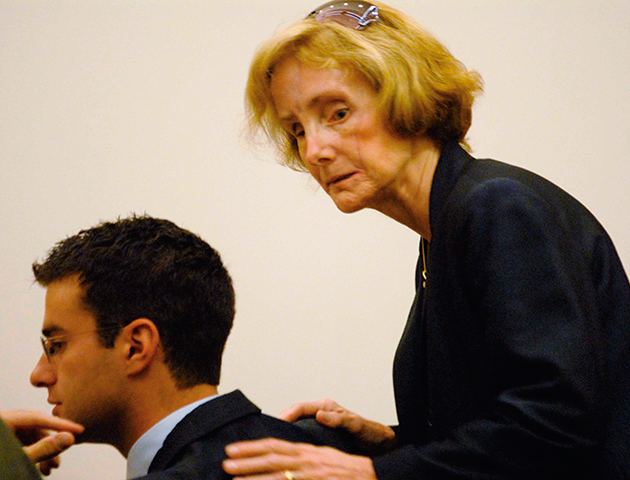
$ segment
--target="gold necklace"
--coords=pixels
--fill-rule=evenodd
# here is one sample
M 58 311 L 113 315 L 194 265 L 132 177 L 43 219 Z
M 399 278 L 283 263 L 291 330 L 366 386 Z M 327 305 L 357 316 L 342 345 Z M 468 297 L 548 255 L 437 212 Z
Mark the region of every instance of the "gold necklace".
M 420 241 L 421 246 L 422 264 L 422 285 L 423 289 L 426 289 L 428 278 L 427 265 L 426 258 L 429 248 L 424 238 L 422 236 Z

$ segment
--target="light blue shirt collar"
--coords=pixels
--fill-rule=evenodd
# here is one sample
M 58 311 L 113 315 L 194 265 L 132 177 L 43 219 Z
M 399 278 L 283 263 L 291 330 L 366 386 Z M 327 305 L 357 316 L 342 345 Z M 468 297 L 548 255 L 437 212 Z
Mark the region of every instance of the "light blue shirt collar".
M 146 475 L 153 459 L 163 444 L 166 438 L 169 434 L 181 420 L 193 410 L 202 404 L 207 402 L 219 396 L 220 395 L 212 395 L 189 404 L 173 412 L 154 425 L 141 436 L 133 445 L 129 451 L 127 458 L 127 469 L 126 478 L 131 479 Z

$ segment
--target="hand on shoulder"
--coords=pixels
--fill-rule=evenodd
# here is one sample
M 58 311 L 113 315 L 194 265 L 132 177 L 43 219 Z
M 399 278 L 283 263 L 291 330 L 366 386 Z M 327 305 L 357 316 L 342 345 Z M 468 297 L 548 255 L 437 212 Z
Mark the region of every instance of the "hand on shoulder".
M 341 428 L 353 435 L 367 448 L 387 448 L 395 444 L 395 433 L 391 427 L 382 424 L 365 418 L 349 410 L 330 399 L 324 399 L 316 401 L 306 402 L 297 404 L 284 411 L 280 416 L 283 420 L 292 422 L 305 417 L 313 417 L 321 424 L 330 428 Z

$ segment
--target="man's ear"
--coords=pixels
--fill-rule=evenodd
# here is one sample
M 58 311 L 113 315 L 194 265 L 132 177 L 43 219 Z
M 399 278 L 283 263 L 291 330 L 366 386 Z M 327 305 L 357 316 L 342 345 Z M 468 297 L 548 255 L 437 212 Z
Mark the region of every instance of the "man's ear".
M 133 375 L 141 373 L 147 369 L 158 357 L 160 342 L 160 337 L 159 332 L 153 321 L 147 318 L 137 318 L 124 327 L 119 338 L 123 354 L 126 355 L 126 369 L 128 374 Z

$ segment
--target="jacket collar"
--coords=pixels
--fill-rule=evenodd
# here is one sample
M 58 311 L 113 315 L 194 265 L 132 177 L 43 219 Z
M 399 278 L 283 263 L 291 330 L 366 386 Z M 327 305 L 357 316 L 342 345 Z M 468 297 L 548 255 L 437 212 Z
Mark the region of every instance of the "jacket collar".
M 164 470 L 171 462 L 187 445 L 237 419 L 248 415 L 261 413 L 260 409 L 255 405 L 238 389 L 227 394 L 218 397 L 209 402 L 202 404 L 182 419 L 165 440 L 163 445 L 151 463 L 149 472 Z
M 433 178 L 430 197 L 429 211 L 429 218 L 432 235 L 434 237 L 439 224 L 442 211 L 451 192 L 457 183 L 464 169 L 474 158 L 470 155 L 455 141 L 449 141 L 443 146 Z

